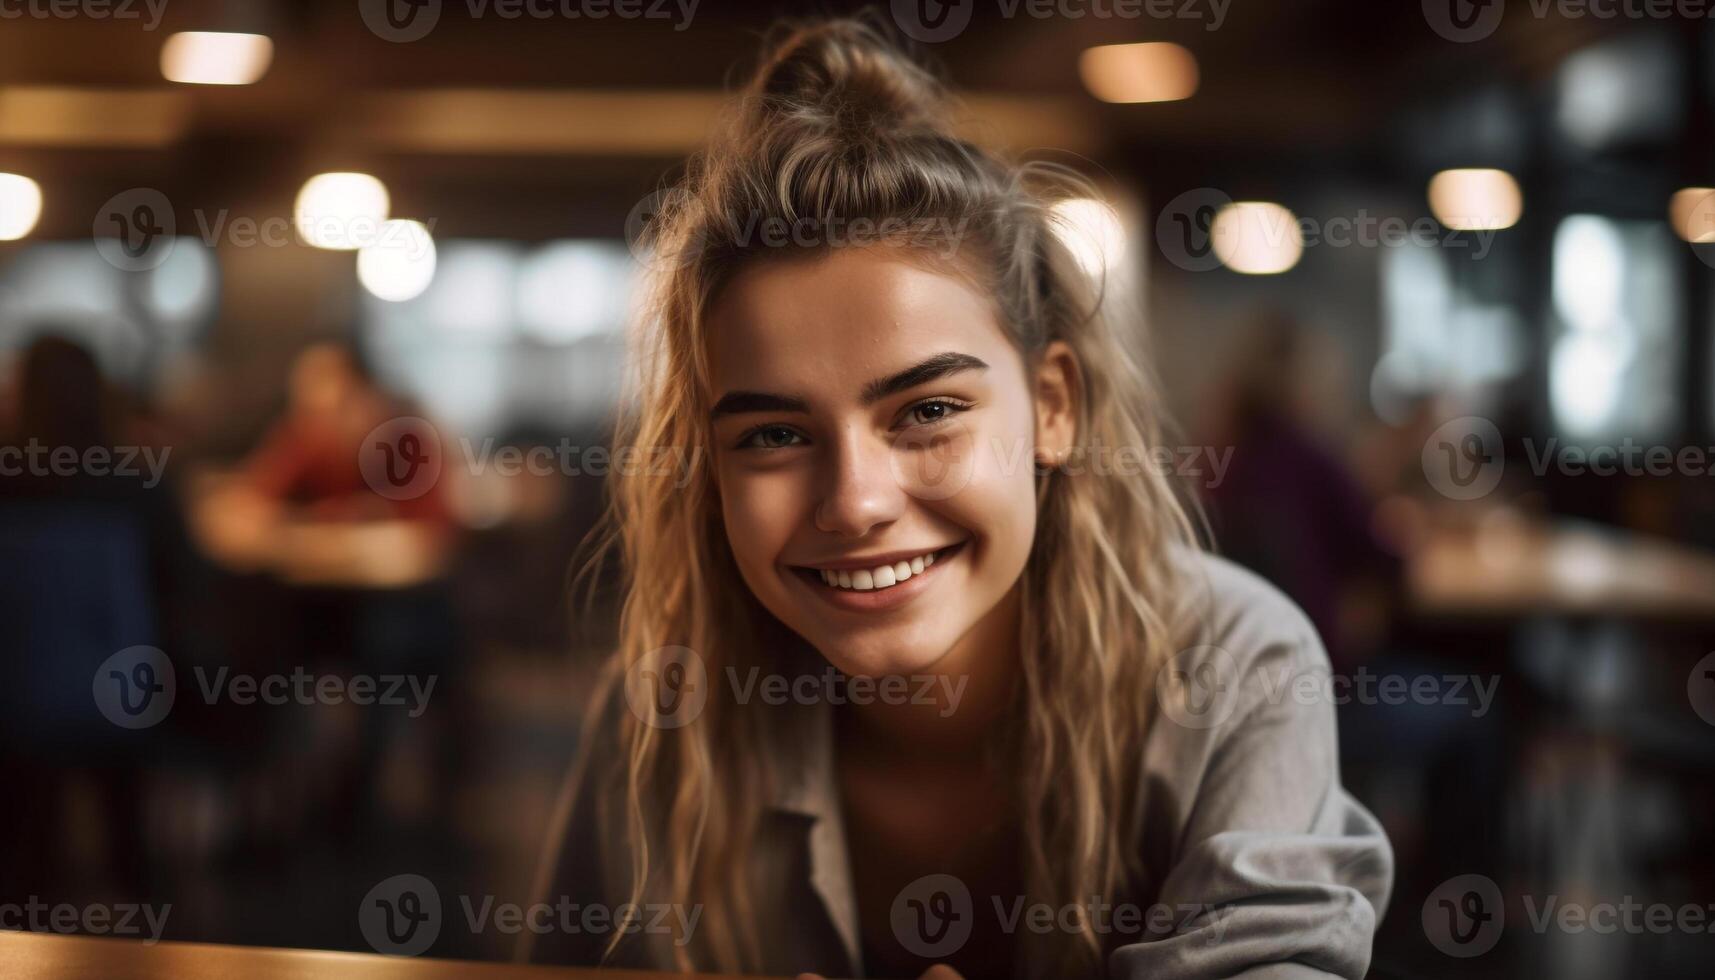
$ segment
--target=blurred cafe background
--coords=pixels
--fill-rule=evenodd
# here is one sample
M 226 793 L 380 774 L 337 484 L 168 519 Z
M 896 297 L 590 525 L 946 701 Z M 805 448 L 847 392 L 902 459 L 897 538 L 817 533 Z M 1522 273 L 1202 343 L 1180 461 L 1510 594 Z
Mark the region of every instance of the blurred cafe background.
M 723 97 L 774 17 L 858 9 L 842 3 L 273 0 L 0 1 L 0 448 L 0 813 L 0 903 L 170 903 L 163 939 L 370 951 L 354 910 L 376 882 L 405 871 L 429 876 L 442 891 L 522 903 L 594 669 L 612 629 L 612 590 L 570 601 L 567 571 L 600 508 L 628 319 L 649 256 L 633 247 L 658 191 L 708 132 Z M 1172 465 L 1205 509 L 1212 546 L 1273 580 L 1308 611 L 1348 686 L 1339 707 L 1346 784 L 1387 824 L 1400 873 L 1375 951 L 1377 977 L 1695 977 L 1715 958 L 1715 142 L 1715 4 L 1645 0 L 901 2 L 876 7 L 960 88 L 974 137 L 1085 173 L 1103 197 L 1064 203 L 1080 258 L 1125 309 L 1176 410 Z M 242 698 L 241 677 L 424 679 L 385 698 Z M 430 954 L 504 960 L 512 936 L 443 929 Z M 356 447 L 380 427 L 400 455 L 360 461 Z M 168 686 L 170 711 L 135 707 Z

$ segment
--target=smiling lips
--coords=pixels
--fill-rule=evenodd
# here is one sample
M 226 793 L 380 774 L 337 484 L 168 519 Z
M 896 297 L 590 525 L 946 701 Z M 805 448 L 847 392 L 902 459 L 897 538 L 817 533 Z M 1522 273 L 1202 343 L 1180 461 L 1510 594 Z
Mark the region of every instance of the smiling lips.
M 879 561 L 866 567 L 860 565 L 861 559 L 846 564 L 853 567 L 832 568 L 826 567 L 802 567 L 801 571 L 813 580 L 818 580 L 839 595 L 853 596 L 857 593 L 875 593 L 892 590 L 914 578 L 922 575 L 940 559 L 944 560 L 963 543 L 910 556 Z
M 845 570 L 815 569 L 825 584 L 838 588 L 860 591 L 889 588 L 923 572 L 925 568 L 934 564 L 935 552 L 928 553 L 890 564 L 882 564 L 869 569 Z

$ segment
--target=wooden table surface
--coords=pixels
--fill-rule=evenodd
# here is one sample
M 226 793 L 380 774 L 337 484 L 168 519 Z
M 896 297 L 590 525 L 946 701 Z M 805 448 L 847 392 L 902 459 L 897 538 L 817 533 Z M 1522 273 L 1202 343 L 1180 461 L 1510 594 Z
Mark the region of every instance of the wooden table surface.
M 1574 522 L 1548 522 L 1499 516 L 1471 528 L 1438 528 L 1411 559 L 1409 575 L 1415 610 L 1428 615 L 1490 615 L 1513 616 L 1543 613 L 1715 619 L 1715 556 L 1703 550 L 1615 529 Z
M 574 980 L 599 976 L 639 980 L 683 980 L 688 975 L 529 966 L 335 952 L 172 942 L 145 945 L 141 940 L 0 931 L 0 976 L 8 980 L 306 980 L 326 978 L 357 980 Z

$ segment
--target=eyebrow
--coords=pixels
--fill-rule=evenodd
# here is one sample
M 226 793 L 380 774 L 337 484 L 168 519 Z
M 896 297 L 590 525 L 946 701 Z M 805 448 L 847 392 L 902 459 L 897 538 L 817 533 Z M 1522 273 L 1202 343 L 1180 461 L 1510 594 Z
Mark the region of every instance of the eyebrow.
M 990 365 L 975 356 L 956 352 L 943 352 L 894 374 L 866 383 L 861 397 L 863 404 L 870 405 L 882 399 L 954 373 L 973 370 L 986 370 Z M 770 412 L 808 413 L 808 403 L 802 398 L 765 392 L 739 390 L 725 393 L 709 412 L 712 419 L 735 414 Z

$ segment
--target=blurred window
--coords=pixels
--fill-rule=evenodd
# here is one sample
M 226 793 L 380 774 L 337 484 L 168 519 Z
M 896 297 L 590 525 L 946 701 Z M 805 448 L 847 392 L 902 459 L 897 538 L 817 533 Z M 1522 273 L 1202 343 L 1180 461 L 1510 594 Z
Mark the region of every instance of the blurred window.
M 499 241 L 451 240 L 439 246 L 439 262 L 432 282 L 421 294 L 403 302 L 390 302 L 364 293 L 362 315 L 364 343 L 385 382 L 420 401 L 429 412 L 473 436 L 496 435 L 516 426 L 564 427 L 599 421 L 619 397 L 618 383 L 623 363 L 623 331 L 638 293 L 638 263 L 621 241 L 557 241 L 536 245 Z

